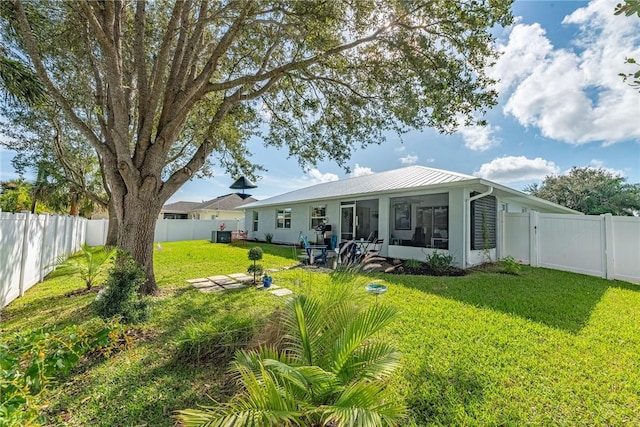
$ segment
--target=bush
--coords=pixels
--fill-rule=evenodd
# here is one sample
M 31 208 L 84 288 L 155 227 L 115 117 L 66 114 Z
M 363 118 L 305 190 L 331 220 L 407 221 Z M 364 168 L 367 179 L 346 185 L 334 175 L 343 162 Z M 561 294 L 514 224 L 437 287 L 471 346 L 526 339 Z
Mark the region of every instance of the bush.
M 265 233 L 265 239 L 266 243 L 270 244 L 272 243 L 273 235 L 272 233 Z
M 404 260 L 404 265 L 408 268 L 417 269 L 421 268 L 423 264 L 424 263 L 420 261 L 415 259 L 409 259 L 405 261 Z
M 427 255 L 426 262 L 428 266 L 434 273 L 439 274 L 445 273 L 448 269 L 449 270 L 453 261 L 453 256 L 448 253 L 442 252 L 438 252 L 437 250 Z
M 105 288 L 100 291 L 94 302 L 94 308 L 99 316 L 106 319 L 119 316 L 124 323 L 136 323 L 141 322 L 147 319 L 149 314 L 149 302 L 147 298 L 141 297 L 138 293 L 139 287 L 145 282 L 146 278 L 144 271 L 140 265 L 127 253 L 123 251 L 118 251 L 115 262 L 109 273 Z
M 177 347 L 175 357 L 177 361 L 194 363 L 205 362 L 213 362 L 221 366 L 227 364 L 232 358 L 236 351 L 246 346 L 256 330 L 257 322 L 254 316 L 232 314 L 228 314 L 221 319 L 207 322 L 192 322 L 186 326 L 176 341 Z
M 507 274 L 518 275 L 521 269 L 521 264 L 515 260 L 512 256 L 507 256 L 500 261 L 503 269 L 503 273 Z
M 0 426 L 16 426 L 37 425 L 47 423 L 46 417 L 39 415 L 40 409 L 33 397 L 45 389 L 58 378 L 68 374 L 84 355 L 91 353 L 109 357 L 113 352 L 127 348 L 134 342 L 127 334 L 123 326 L 116 319 L 106 323 L 100 319 L 95 319 L 85 324 L 71 326 L 61 330 L 45 329 L 25 334 L 14 335 L 7 343 L 0 343 Z

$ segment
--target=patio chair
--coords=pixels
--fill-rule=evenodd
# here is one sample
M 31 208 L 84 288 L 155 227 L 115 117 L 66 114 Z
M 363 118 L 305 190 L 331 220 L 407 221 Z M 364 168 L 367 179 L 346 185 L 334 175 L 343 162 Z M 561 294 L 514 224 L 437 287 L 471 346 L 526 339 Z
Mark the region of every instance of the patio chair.
M 328 254 L 327 251 L 327 247 L 324 245 L 310 245 L 306 236 L 302 235 L 301 238 L 307 257 L 305 261 L 307 264 L 318 263 L 326 264 Z
M 377 256 L 378 256 L 381 250 L 384 243 L 384 239 L 377 239 L 373 242 L 372 246 L 373 245 L 367 252 L 368 255 Z

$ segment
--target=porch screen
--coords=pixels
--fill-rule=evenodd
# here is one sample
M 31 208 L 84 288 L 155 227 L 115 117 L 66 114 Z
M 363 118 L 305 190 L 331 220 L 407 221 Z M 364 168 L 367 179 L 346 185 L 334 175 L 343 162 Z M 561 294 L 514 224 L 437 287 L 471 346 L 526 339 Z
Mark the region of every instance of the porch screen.
M 478 250 L 496 248 L 497 207 L 497 202 L 495 197 L 491 196 L 486 196 L 471 202 L 471 250 Z M 480 193 L 472 193 L 471 196 L 473 196 Z

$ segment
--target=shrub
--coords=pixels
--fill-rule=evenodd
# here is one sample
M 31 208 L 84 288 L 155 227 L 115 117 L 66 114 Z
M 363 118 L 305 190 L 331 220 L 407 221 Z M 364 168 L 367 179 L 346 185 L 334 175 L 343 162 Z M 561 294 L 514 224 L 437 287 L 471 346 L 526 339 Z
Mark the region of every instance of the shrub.
M 126 333 L 123 325 L 116 320 L 105 322 L 100 319 L 95 319 L 85 324 L 70 326 L 60 331 L 50 329 L 15 335 L 8 343 L 0 343 L 0 426 L 19 426 L 43 424 L 47 422 L 46 418 L 39 415 L 40 409 L 33 397 L 45 389 L 58 378 L 69 373 L 72 368 L 88 353 L 98 354 L 108 357 L 115 351 L 127 348 L 134 342 Z
M 435 249 L 432 253 L 427 255 L 426 262 L 428 266 L 433 272 L 437 274 L 441 274 L 445 272 L 450 268 L 453 261 L 453 256 L 448 253 L 443 252 L 439 252 Z
M 192 322 L 186 326 L 176 341 L 176 348 L 175 360 L 194 363 L 213 361 L 217 364 L 223 365 L 229 362 L 237 350 L 245 347 L 256 331 L 257 323 L 255 317 L 244 314 L 228 314 L 221 319 L 207 322 Z
M 265 233 L 265 239 L 266 243 L 270 244 L 272 243 L 273 235 L 272 233 Z
M 512 256 L 507 256 L 501 260 L 501 265 L 503 269 L 503 272 L 506 274 L 518 275 L 521 269 L 521 264 L 515 260 Z
M 405 261 L 404 260 L 404 264 L 407 268 L 416 269 L 420 268 L 422 266 L 423 262 L 420 261 L 415 259 L 409 259 Z
M 127 253 L 123 251 L 118 251 L 114 265 L 110 271 L 105 288 L 100 291 L 94 302 L 94 307 L 98 315 L 106 319 L 119 316 L 124 323 L 137 323 L 146 320 L 149 314 L 149 299 L 139 296 L 138 289 L 144 283 L 146 279 L 144 271 L 140 265 Z
M 407 412 L 402 403 L 396 400 L 386 386 L 386 380 L 399 364 L 400 355 L 392 344 L 373 338 L 396 318 L 397 310 L 381 304 L 357 305 L 347 291 L 332 295 L 333 290 L 318 297 L 299 295 L 289 300 L 278 317 L 273 318 L 279 323 L 284 334 L 282 342 L 270 343 L 253 351 L 242 350 L 237 352 L 230 370 L 244 390 L 226 403 L 200 409 L 179 410 L 177 418 L 184 425 L 280 426 L 284 425 L 337 426 L 357 425 L 364 426 L 397 425 Z

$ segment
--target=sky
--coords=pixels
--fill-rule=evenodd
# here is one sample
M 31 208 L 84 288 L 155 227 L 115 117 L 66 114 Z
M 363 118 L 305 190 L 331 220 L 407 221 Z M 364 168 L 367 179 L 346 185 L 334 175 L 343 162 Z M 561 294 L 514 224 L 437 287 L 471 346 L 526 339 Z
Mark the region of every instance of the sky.
M 623 176 L 631 183 L 640 183 L 640 92 L 622 81 L 618 74 L 635 72 L 637 68 L 624 63 L 626 57 L 640 58 L 640 17 L 613 16 L 617 0 L 567 1 L 516 1 L 513 5 L 514 25 L 496 30 L 498 48 L 503 54 L 489 74 L 498 81 L 499 104 L 486 115 L 488 127 L 463 127 L 454 135 L 442 135 L 430 128 L 413 131 L 400 137 L 390 133 L 382 144 L 354 150 L 350 157 L 350 175 L 330 161 L 319 163 L 315 169 L 302 170 L 294 158 L 287 158 L 288 152 L 265 146 L 257 137 L 248 143 L 253 160 L 266 168 L 256 181 L 258 187 L 248 192 L 259 200 L 318 183 L 389 170 L 415 164 L 476 176 L 520 190 L 531 183 L 540 183 L 546 175 L 565 175 L 573 166 L 601 168 Z M 214 177 L 189 181 L 171 197 L 170 201 L 204 201 L 235 191 L 228 189 L 234 180 L 222 170 L 214 167 Z M 12 152 L 0 150 L 0 180 L 15 178 L 10 162 Z

